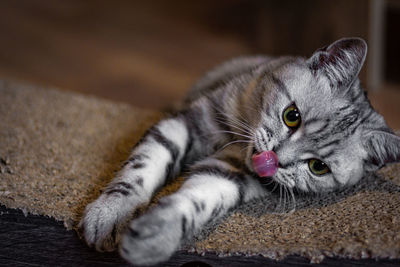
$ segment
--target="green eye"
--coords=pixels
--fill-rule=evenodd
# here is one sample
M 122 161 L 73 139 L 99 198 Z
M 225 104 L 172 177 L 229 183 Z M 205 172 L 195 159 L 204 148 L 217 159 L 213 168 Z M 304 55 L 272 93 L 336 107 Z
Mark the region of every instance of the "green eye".
M 308 164 L 311 172 L 316 175 L 323 175 L 329 172 L 330 172 L 330 170 L 328 166 L 323 162 L 321 160 L 315 159 L 310 159 Z
M 292 104 L 292 105 L 286 108 L 283 113 L 283 120 L 286 125 L 288 127 L 293 129 L 298 128 L 301 122 L 301 118 L 300 113 L 297 108 L 295 104 Z

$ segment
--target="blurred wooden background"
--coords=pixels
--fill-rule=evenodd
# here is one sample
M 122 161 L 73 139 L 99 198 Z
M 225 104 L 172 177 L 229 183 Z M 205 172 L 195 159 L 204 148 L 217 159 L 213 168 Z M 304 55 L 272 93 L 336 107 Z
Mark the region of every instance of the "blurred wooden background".
M 180 0 L 160 1 L 136 1 L 120 0 L 112 1 L 46 0 L 36 1 L 0 1 L 0 78 L 23 81 L 95 95 L 144 107 L 160 109 L 180 100 L 196 79 L 214 65 L 232 57 L 247 54 L 266 54 L 279 55 L 288 54 L 308 56 L 316 49 L 342 37 L 358 36 L 368 40 L 370 36 L 371 6 L 369 1 L 359 0 L 308 0 L 298 1 L 294 0 L 272 1 L 253 0 L 187 1 Z M 384 82 L 378 91 L 368 92 L 373 104 L 384 115 L 391 126 L 400 129 L 400 90 L 396 84 Z M 367 68 L 371 68 L 368 62 L 361 75 L 362 83 L 367 86 Z

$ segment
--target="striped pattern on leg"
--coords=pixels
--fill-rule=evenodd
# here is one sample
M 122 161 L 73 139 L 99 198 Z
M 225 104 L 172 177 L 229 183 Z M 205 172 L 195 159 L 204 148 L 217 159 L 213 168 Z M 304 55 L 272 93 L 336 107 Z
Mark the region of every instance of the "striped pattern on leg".
M 83 217 L 79 225 L 88 244 L 93 245 L 100 251 L 110 251 L 114 249 L 119 240 L 120 233 L 123 229 L 126 221 L 137 207 L 148 202 L 156 190 L 165 184 L 166 180 L 173 178 L 180 170 L 181 160 L 184 155 L 189 139 L 188 130 L 185 123 L 180 117 L 176 117 L 163 120 L 151 128 L 145 136 L 134 149 L 130 157 L 124 165 L 122 169 L 104 191 L 102 195 L 95 201 L 87 206 Z
M 131 223 L 122 239 L 120 250 L 122 256 L 130 262 L 141 265 L 146 265 L 167 260 L 179 246 L 183 240 L 197 232 L 209 221 L 220 217 L 241 203 L 262 196 L 265 192 L 258 182 L 248 175 L 243 174 L 233 166 L 226 162 L 215 158 L 209 158 L 198 163 L 179 191 L 172 195 L 161 199 L 160 204 L 146 214 Z

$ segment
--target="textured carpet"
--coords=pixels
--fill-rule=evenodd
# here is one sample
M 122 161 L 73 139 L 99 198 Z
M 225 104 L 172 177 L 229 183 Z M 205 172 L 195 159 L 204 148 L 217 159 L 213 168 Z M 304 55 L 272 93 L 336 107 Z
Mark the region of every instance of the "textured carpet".
M 0 202 L 10 208 L 19 208 L 28 213 L 47 215 L 64 222 L 67 228 L 71 228 L 76 224 L 85 205 L 98 196 L 102 189 L 111 179 L 123 160 L 127 158 L 129 151 L 148 127 L 161 117 L 161 113 L 142 110 L 127 105 L 62 91 L 4 82 L 0 83 Z M 188 250 L 200 253 L 207 251 L 222 255 L 239 254 L 253 255 L 260 254 L 277 260 L 291 254 L 306 256 L 317 263 L 327 256 L 338 256 L 356 258 L 400 258 L 400 165 L 396 164 L 381 170 L 378 174 L 367 177 L 361 183 L 346 191 L 325 196 L 296 196 L 296 210 L 291 212 L 278 212 L 291 209 L 294 204 L 290 198 L 279 198 L 279 191 L 262 200 L 244 205 L 219 222 L 208 225 L 205 230 L 183 247 Z M 177 189 L 182 180 L 180 180 L 158 194 L 157 198 Z

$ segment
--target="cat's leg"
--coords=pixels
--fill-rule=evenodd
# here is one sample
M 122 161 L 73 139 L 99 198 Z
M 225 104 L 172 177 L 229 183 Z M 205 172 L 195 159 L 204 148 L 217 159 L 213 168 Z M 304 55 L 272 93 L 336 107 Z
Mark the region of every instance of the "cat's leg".
M 79 226 L 87 242 L 91 246 L 95 246 L 97 250 L 106 251 L 110 251 L 114 249 L 119 240 L 119 233 L 137 206 L 147 203 L 151 198 L 154 192 L 177 173 L 180 169 L 181 160 L 184 155 L 188 145 L 189 139 L 189 133 L 184 119 L 181 115 L 176 117 L 167 119 L 161 121 L 150 129 L 139 144 L 135 147 L 130 157 L 122 169 L 104 191 L 99 198 L 87 206 Z
M 189 176 L 180 189 L 176 193 L 161 199 L 159 205 L 154 207 L 146 214 L 132 221 L 121 239 L 120 252 L 123 257 L 133 264 L 145 265 L 154 264 L 168 259 L 179 247 L 183 240 L 200 230 L 208 221 L 218 218 L 227 213 L 227 211 L 243 202 L 263 196 L 265 191 L 257 180 L 251 176 L 243 173 L 235 166 L 236 160 L 226 160 L 214 158 L 208 158 L 197 163 Z

